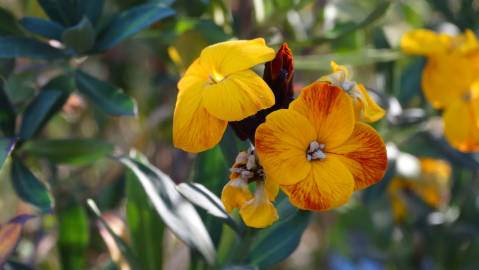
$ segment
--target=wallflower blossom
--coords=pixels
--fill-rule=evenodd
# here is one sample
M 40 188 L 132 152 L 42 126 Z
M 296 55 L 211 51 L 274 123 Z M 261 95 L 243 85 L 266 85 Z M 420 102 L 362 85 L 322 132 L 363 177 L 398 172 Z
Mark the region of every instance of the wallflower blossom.
M 420 29 L 406 33 L 401 40 L 401 49 L 407 53 L 425 56 L 428 60 L 422 75 L 422 88 L 426 98 L 435 109 L 443 109 L 444 135 L 451 145 L 461 151 L 468 152 L 479 151 L 479 99 L 478 89 L 479 81 L 479 42 L 472 31 L 466 30 L 463 34 L 455 36 L 444 34 L 438 34 L 432 31 L 424 29 Z
M 248 152 L 244 151 L 239 153 L 236 159 L 235 163 L 231 169 L 230 180 L 224 187 L 221 195 L 221 199 L 227 212 L 231 213 L 236 208 L 240 208 L 240 215 L 247 226 L 258 228 L 263 228 L 268 226 L 275 222 L 279 218 L 275 207 L 272 202 L 274 201 L 279 191 L 279 186 L 265 177 L 263 170 L 259 164 L 254 152 L 251 148 Z M 253 196 L 247 185 L 251 182 L 256 183 L 255 191 Z
M 399 222 L 405 219 L 407 212 L 407 204 L 402 192 L 405 191 L 411 191 L 421 199 L 428 205 L 434 208 L 439 208 L 443 207 L 448 203 L 450 190 L 452 168 L 448 162 L 443 160 L 430 158 L 420 158 L 420 167 L 421 169 L 419 177 L 415 178 L 394 177 L 388 187 L 388 193 L 390 198 L 393 211 L 394 219 Z
M 367 122 L 374 122 L 384 117 L 385 112 L 369 95 L 366 89 L 363 85 L 352 80 L 352 76 L 349 70 L 345 66 L 336 64 L 333 60 L 331 66 L 333 73 L 323 76 L 318 80 L 322 81 L 326 81 L 331 83 L 341 88 L 349 94 L 353 99 L 356 117 L 359 120 L 363 120 Z
M 281 189 L 288 195 L 292 204 L 301 209 L 316 210 L 324 210 L 339 206 L 347 202 L 353 191 L 365 188 L 381 180 L 387 167 L 387 160 L 385 146 L 381 138 L 374 129 L 363 123 L 356 121 L 352 99 L 340 88 L 330 83 L 318 81 L 303 89 L 299 97 L 290 104 L 288 109 L 277 110 L 268 115 L 265 122 L 256 129 L 256 148 L 257 154 L 268 178 L 280 185 Z
M 264 39 L 260 38 L 252 40 L 240 40 L 223 42 L 206 47 L 188 69 L 178 84 L 179 91 L 174 113 L 173 126 L 173 141 L 175 146 L 189 152 L 198 152 L 206 150 L 214 146 L 220 141 L 229 121 L 238 121 L 254 114 L 258 111 L 273 106 L 275 99 L 273 93 L 266 83 L 254 72 L 249 69 L 258 64 L 272 60 L 275 55 L 274 50 L 266 46 Z

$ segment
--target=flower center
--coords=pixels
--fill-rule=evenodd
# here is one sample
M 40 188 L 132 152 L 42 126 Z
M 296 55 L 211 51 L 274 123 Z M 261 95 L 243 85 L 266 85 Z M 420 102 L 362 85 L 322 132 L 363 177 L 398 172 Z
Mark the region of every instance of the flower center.
M 306 154 L 306 157 L 308 161 L 317 160 L 321 160 L 326 158 L 326 153 L 323 152 L 325 146 L 324 144 L 320 144 L 316 141 L 312 141 L 311 143 L 310 141 L 309 147 Z
M 221 74 L 219 73 L 215 70 L 213 70 L 213 71 L 209 76 L 210 81 L 213 83 L 218 83 L 224 80 L 226 78 Z

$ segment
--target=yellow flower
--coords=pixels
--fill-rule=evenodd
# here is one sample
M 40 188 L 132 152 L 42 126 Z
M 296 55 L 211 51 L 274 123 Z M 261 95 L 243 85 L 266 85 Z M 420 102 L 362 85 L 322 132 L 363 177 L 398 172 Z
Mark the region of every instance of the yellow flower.
M 338 65 L 332 60 L 331 65 L 333 73 L 322 77 L 318 80 L 322 81 L 326 81 L 340 87 L 348 93 L 353 99 L 356 117 L 367 122 L 374 122 L 384 117 L 385 112 L 369 95 L 365 87 L 361 84 L 351 80 L 352 77 L 349 71 L 345 66 Z
M 410 179 L 401 177 L 394 177 L 388 187 L 388 193 L 390 197 L 393 210 L 394 217 L 396 221 L 402 221 L 406 217 L 407 209 L 406 199 L 401 192 L 408 190 L 413 192 L 428 205 L 435 208 L 440 208 L 446 205 L 449 199 L 452 169 L 449 163 L 440 159 L 426 158 L 421 158 L 420 163 L 421 171 L 419 177 Z
M 221 195 L 221 199 L 225 208 L 228 213 L 231 213 L 235 208 L 239 208 L 245 204 L 245 203 L 253 198 L 253 196 L 248 187 L 247 179 L 241 178 L 237 178 L 235 179 L 231 179 L 224 187 Z
M 290 104 L 289 109 L 284 109 L 273 112 L 266 118 L 266 122 L 259 126 L 256 132 L 256 151 L 267 176 L 273 181 L 280 185 L 281 189 L 288 195 L 292 204 L 302 209 L 317 210 L 323 210 L 339 206 L 347 202 L 353 191 L 367 187 L 381 180 L 385 172 L 387 165 L 386 151 L 383 141 L 373 128 L 363 123 L 356 121 L 351 98 L 340 88 L 329 83 L 319 81 L 305 88 L 297 99 Z
M 427 63 L 422 75 L 422 86 L 425 96 L 435 109 L 444 109 L 443 119 L 445 128 L 445 136 L 449 143 L 457 149 L 464 152 L 479 151 L 479 115 L 478 108 L 479 100 L 478 96 L 479 68 L 479 42 L 472 31 L 466 30 L 464 34 L 456 36 L 435 33 L 429 30 L 421 29 L 412 31 L 404 35 L 401 40 L 401 48 L 408 53 L 427 56 Z
M 201 53 L 200 57 L 194 61 L 178 84 L 179 91 L 176 103 L 173 122 L 173 141 L 175 146 L 190 152 L 200 152 L 215 146 L 221 139 L 228 122 L 241 120 L 256 113 L 257 111 L 271 107 L 275 101 L 274 95 L 266 83 L 254 72 L 249 69 L 258 64 L 272 60 L 275 55 L 274 50 L 266 46 L 263 38 L 251 40 L 242 40 L 222 42 L 205 48 Z
M 254 198 L 246 202 L 240 209 L 240 214 L 245 224 L 251 227 L 258 228 L 264 228 L 269 226 L 273 223 L 278 220 L 279 217 L 276 209 L 270 200 L 270 197 L 265 187 L 263 182 L 257 182 Z

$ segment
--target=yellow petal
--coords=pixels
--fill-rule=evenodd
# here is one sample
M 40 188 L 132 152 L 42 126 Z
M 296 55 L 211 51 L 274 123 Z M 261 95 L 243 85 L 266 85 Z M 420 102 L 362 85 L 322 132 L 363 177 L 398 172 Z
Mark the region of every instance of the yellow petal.
M 394 218 L 396 222 L 400 222 L 404 220 L 406 216 L 407 212 L 407 207 L 402 194 L 403 190 L 408 189 L 410 185 L 409 181 L 399 178 L 393 178 L 390 183 L 388 187 L 388 192 L 391 202 L 393 213 Z
M 311 165 L 306 158 L 306 152 L 311 141 L 315 140 L 316 136 L 315 130 L 306 118 L 298 113 L 291 110 L 282 109 L 272 113 L 267 116 L 266 121 L 257 128 L 255 138 L 256 151 L 261 163 L 264 168 L 267 175 L 278 184 L 293 184 L 299 181 L 308 175 L 311 169 Z
M 444 34 L 438 34 L 433 31 L 425 29 L 417 29 L 419 30 L 414 30 L 407 33 L 402 36 L 400 45 L 402 50 L 406 52 L 406 53 L 422 55 L 429 55 L 441 53 L 445 52 L 451 47 L 452 37 Z
M 472 63 L 466 57 L 455 55 L 441 55 L 441 56 L 428 57 L 427 63 L 422 75 L 422 86 L 425 96 L 435 109 L 439 109 L 444 107 L 449 104 L 454 100 L 462 97 L 468 90 L 475 78 Z
M 351 134 L 355 124 L 355 118 L 352 100 L 342 89 L 326 82 L 316 82 L 303 89 L 299 97 L 290 104 L 290 109 L 297 111 L 308 119 L 312 124 L 316 130 L 317 134 L 317 142 L 326 145 L 326 152 L 329 148 L 333 148 L 343 143 Z
M 233 179 L 228 182 L 224 187 L 222 191 L 221 198 L 227 212 L 231 213 L 235 208 L 239 208 L 245 204 L 245 203 L 253 198 L 252 194 L 248 188 L 247 182 L 243 179 L 237 178 L 238 179 Z
M 181 91 L 188 89 L 196 85 L 196 86 L 201 85 L 206 85 L 209 81 L 209 71 L 202 65 L 201 65 L 199 60 L 197 59 L 190 65 L 183 76 L 178 83 L 177 87 Z
M 259 38 L 251 40 L 242 40 L 228 41 L 215 44 L 208 47 L 203 50 L 200 56 L 202 64 L 208 66 L 224 76 L 226 76 L 237 72 L 246 70 L 258 64 L 270 61 L 275 57 L 275 51 L 271 48 L 267 47 L 263 38 Z
M 373 128 L 365 124 L 358 122 L 350 138 L 342 145 L 330 150 L 327 154 L 328 156 L 335 155 L 344 164 L 353 175 L 355 183 L 355 190 L 361 189 L 365 188 L 382 180 L 387 167 L 387 160 L 386 149 L 383 141 L 381 138 Z
M 466 54 L 472 52 L 477 51 L 479 47 L 479 43 L 475 34 L 472 30 L 468 29 L 466 29 L 464 33 L 461 35 L 457 37 L 458 41 L 455 41 L 460 44 L 458 48 L 459 52 Z
M 279 192 L 279 184 L 277 183 L 269 177 L 267 175 L 265 178 L 265 182 L 264 186 L 267 194 L 270 201 L 275 201 L 276 198 Z
M 440 207 L 446 204 L 449 199 L 449 192 L 452 168 L 447 161 L 429 158 L 420 158 L 421 168 L 421 178 L 415 181 L 411 181 L 411 188 L 423 201 L 433 207 Z
M 240 209 L 240 213 L 241 217 L 246 225 L 250 227 L 259 228 L 264 228 L 269 226 L 273 223 L 278 220 L 279 216 L 275 207 L 270 201 L 264 189 L 263 184 L 258 184 L 257 187 L 254 198 L 246 202 Z
M 464 98 L 458 98 L 451 103 L 445 110 L 443 115 L 444 127 L 444 133 L 445 137 L 451 145 L 460 151 L 467 152 L 472 152 L 479 151 L 479 110 L 477 109 L 479 106 L 479 98 L 472 98 L 468 100 Z
M 321 160 L 312 161 L 312 169 L 309 175 L 304 179 L 293 185 L 282 185 L 281 187 L 288 196 L 292 204 L 299 208 L 307 210 L 325 210 L 340 206 L 348 201 L 354 189 L 354 181 L 351 173 L 342 163 L 338 158 L 332 155 L 327 155 L 325 159 Z
M 174 113 L 173 126 L 173 142 L 176 147 L 189 152 L 198 152 L 206 150 L 215 146 L 221 139 L 227 125 L 227 122 L 216 118 L 211 115 L 202 107 L 201 102 L 202 98 L 201 96 L 202 92 L 201 85 L 197 85 L 180 91 L 179 92 Z
M 385 112 L 369 95 L 367 91 L 362 84 L 358 84 L 357 90 L 358 90 L 360 94 L 359 97 L 359 102 L 361 102 L 362 106 L 362 114 L 361 114 L 365 121 L 370 122 L 374 122 L 384 117 L 385 113 Z
M 257 74 L 250 70 L 246 70 L 232 74 L 219 83 L 208 85 L 203 92 L 203 103 L 205 107 L 211 114 L 220 119 L 228 121 L 238 121 L 255 114 L 260 110 L 268 108 L 274 105 L 275 100 L 274 95 L 269 87 Z

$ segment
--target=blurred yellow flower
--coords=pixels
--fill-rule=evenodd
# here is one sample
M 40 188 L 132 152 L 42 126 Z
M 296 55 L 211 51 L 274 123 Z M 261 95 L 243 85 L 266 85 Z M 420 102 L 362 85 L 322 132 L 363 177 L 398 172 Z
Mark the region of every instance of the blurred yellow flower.
M 479 80 L 479 43 L 473 32 L 469 30 L 458 36 L 452 36 L 444 34 L 438 34 L 432 31 L 424 29 L 420 29 L 406 33 L 401 40 L 401 48 L 407 53 L 427 56 L 427 63 L 422 75 L 422 86 L 425 96 L 435 109 L 444 109 L 443 118 L 446 138 L 452 146 L 463 152 L 479 151 L 479 115 L 478 108 L 479 100 L 477 91 Z
M 254 72 L 249 69 L 258 64 L 272 60 L 275 55 L 274 50 L 266 46 L 264 39 L 259 38 L 252 40 L 240 40 L 223 42 L 206 47 L 188 69 L 178 84 L 179 91 L 176 103 L 173 122 L 173 141 L 175 146 L 189 152 L 198 152 L 206 150 L 214 146 L 220 141 L 229 121 L 238 121 L 254 114 L 259 110 L 268 108 L 274 105 L 275 99 L 271 90 L 265 82 Z
M 365 87 L 361 84 L 351 80 L 352 78 L 350 71 L 345 66 L 336 64 L 333 60 L 331 66 L 333 73 L 323 76 L 318 80 L 322 81 L 326 81 L 338 86 L 347 92 L 352 98 L 354 103 L 355 113 L 358 120 L 363 120 L 367 122 L 374 122 L 384 117 L 385 112 L 369 95 Z
M 419 178 L 410 179 L 402 177 L 394 177 L 388 187 L 388 193 L 390 197 L 392 205 L 394 217 L 396 221 L 402 221 L 406 217 L 407 211 L 407 206 L 406 201 L 401 192 L 408 190 L 413 192 L 428 205 L 435 208 L 439 208 L 443 207 L 448 203 L 450 190 L 452 168 L 448 162 L 443 160 L 430 158 L 421 158 L 420 161 L 421 172 Z
M 355 120 L 353 103 L 350 97 L 340 88 L 327 82 L 319 81 L 303 89 L 299 97 L 290 104 L 289 108 L 276 111 L 267 116 L 266 122 L 260 125 L 256 132 L 256 151 L 267 176 L 273 181 L 278 184 L 289 197 L 292 204 L 301 209 L 318 210 L 324 210 L 342 205 L 348 200 L 354 190 L 362 189 L 381 180 L 387 167 L 387 160 L 385 147 L 381 138 L 372 127 Z

